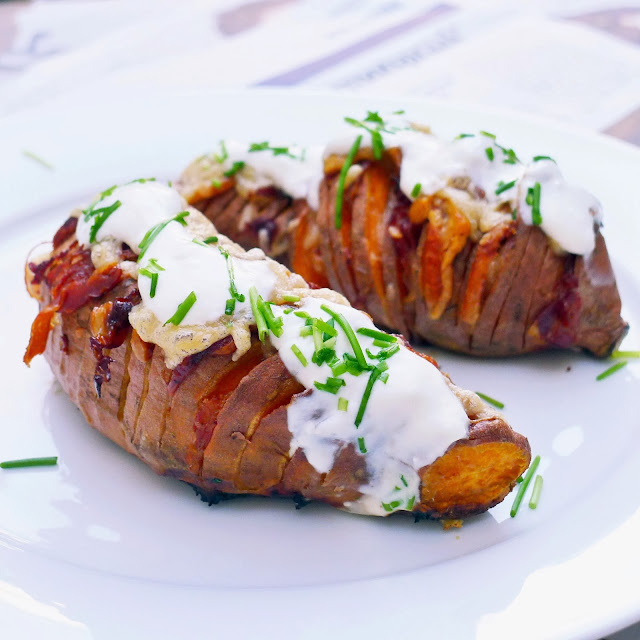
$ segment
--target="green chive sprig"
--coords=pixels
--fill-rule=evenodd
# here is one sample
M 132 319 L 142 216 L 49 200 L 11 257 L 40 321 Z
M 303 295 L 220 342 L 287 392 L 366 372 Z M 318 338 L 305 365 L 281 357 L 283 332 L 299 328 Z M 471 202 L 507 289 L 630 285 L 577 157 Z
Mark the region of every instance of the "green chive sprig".
M 510 515 L 513 519 L 516 516 L 525 493 L 538 466 L 540 461 L 540 457 L 538 454 L 534 459 L 524 477 L 522 483 L 520 483 L 517 494 L 510 512 Z
M 341 229 L 342 223 L 342 213 L 344 192 L 347 173 L 352 164 L 355 157 L 360 147 L 362 140 L 362 135 L 359 135 L 352 145 L 345 160 L 340 172 L 336 193 L 335 215 L 334 222 L 336 229 Z
M 539 473 L 535 479 L 531 497 L 529 503 L 529 508 L 536 509 L 539 502 L 540 497 L 543 485 L 543 478 Z
M 321 309 L 327 313 L 338 323 L 345 333 L 354 353 L 359 365 L 364 369 L 368 369 L 368 365 L 361 347 L 355 334 L 350 324 L 342 314 L 334 312 L 334 311 L 325 305 L 321 305 Z
M 28 150 L 23 150 L 22 152 L 24 156 L 36 162 L 46 169 L 50 170 L 54 170 L 56 168 L 52 164 L 48 162 L 41 157 L 34 153 Z
M 249 290 L 249 295 L 252 311 L 256 324 L 260 341 L 264 342 L 269 332 L 267 322 L 262 312 L 261 306 L 259 304 L 259 300 L 262 300 L 257 291 L 256 287 L 252 286 Z
M 283 155 L 296 160 L 302 160 L 302 157 L 297 156 L 290 152 L 289 147 L 276 147 L 272 146 L 266 141 L 258 143 L 252 143 L 247 151 L 252 152 L 271 151 L 274 156 L 278 156 Z
M 305 367 L 309 364 L 306 358 L 297 345 L 293 344 L 292 343 L 291 348 L 291 349 L 294 354 L 300 362 L 304 368 Z
M 499 181 L 497 188 L 495 190 L 495 195 L 499 195 L 508 190 L 514 187 L 516 183 L 516 179 L 512 181 L 506 183 L 502 181 Z
M 617 350 L 613 351 L 610 357 L 613 358 L 640 358 L 640 351 L 629 351 Z
M 112 205 L 105 207 L 90 210 L 89 216 L 85 212 L 85 221 L 87 221 L 87 217 L 94 219 L 90 229 L 89 240 L 93 244 L 96 240 L 97 234 L 99 230 L 110 216 L 121 206 L 121 200 L 116 200 Z
M 357 333 L 385 343 L 393 343 L 397 342 L 397 337 L 374 329 L 364 327 L 358 329 Z
M 24 468 L 28 467 L 49 466 L 53 466 L 57 465 L 58 458 L 56 455 L 51 457 L 43 457 L 19 459 L 0 462 L 0 468 L 5 469 Z
M 480 392 L 476 391 L 475 393 L 482 399 L 486 402 L 494 406 L 499 409 L 504 409 L 505 405 L 502 402 Z
M 182 226 L 186 227 L 187 225 L 185 218 L 189 216 L 189 211 L 182 211 L 172 218 L 166 221 L 159 223 L 147 231 L 138 247 L 140 251 L 138 258 L 138 263 L 142 259 L 149 247 L 165 227 L 172 222 L 177 222 Z
M 613 365 L 601 373 L 596 377 L 596 381 L 600 381 L 612 375 L 627 365 L 628 361 L 624 360 Z
M 524 201 L 532 208 L 532 223 L 537 226 L 542 225 L 542 218 L 540 210 L 540 206 L 541 186 L 539 182 L 536 182 L 533 187 L 528 188 L 527 195 Z
M 233 163 L 231 168 L 223 173 L 224 176 L 229 178 L 234 176 L 240 171 L 244 168 L 245 164 L 243 161 L 237 161 Z
M 165 326 L 168 324 L 179 325 L 193 306 L 197 300 L 196 294 L 192 291 L 178 307 L 176 311 L 173 316 L 166 321 L 163 326 Z

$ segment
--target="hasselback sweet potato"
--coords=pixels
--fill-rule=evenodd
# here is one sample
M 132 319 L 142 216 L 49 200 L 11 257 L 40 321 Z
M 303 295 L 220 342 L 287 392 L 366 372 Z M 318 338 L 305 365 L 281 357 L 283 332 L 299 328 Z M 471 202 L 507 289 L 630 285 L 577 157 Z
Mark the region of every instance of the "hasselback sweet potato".
M 505 356 L 552 348 L 578 348 L 602 358 L 610 354 L 629 329 L 620 315 L 621 303 L 604 239 L 594 221 L 595 249 L 581 256 L 562 249 L 538 226 L 525 223 L 513 204 L 503 202 L 489 212 L 490 225 L 477 214 L 485 204 L 483 193 L 466 178 L 452 175 L 447 187 L 435 193 L 410 199 L 399 187 L 402 156 L 396 148 L 387 149 L 377 160 L 369 149 L 362 149 L 354 157 L 343 194 L 339 194 L 345 157 L 325 154 L 324 175 L 319 188 L 319 205 L 315 207 L 272 186 L 238 189 L 237 175 L 211 182 L 216 162 L 196 161 L 184 173 L 178 184 L 191 204 L 202 211 L 226 235 L 246 248 L 258 246 L 317 286 L 328 286 L 345 295 L 353 305 L 368 312 L 378 324 L 412 339 L 475 355 Z M 342 206 L 340 229 L 336 223 L 337 202 Z
M 192 485 L 211 501 L 232 494 L 250 494 L 322 501 L 346 509 L 361 497 L 361 489 L 368 476 L 367 458 L 352 444 L 339 445 L 329 472 L 317 472 L 300 447 L 292 453 L 288 407 L 300 396 L 321 391 L 305 389 L 287 369 L 270 340 L 260 341 L 254 326 L 250 345 L 239 358 L 235 341 L 229 334 L 169 369 L 163 348 L 143 340 L 129 322 L 130 312 L 141 302 L 140 286 L 130 267 L 136 256 L 123 243 L 112 261 L 94 267 L 91 249 L 80 244 L 74 234 L 77 218 L 71 217 L 54 238 L 52 253 L 27 266 L 26 280 L 29 293 L 39 301 L 40 311 L 34 322 L 25 362 L 42 352 L 71 401 L 80 408 L 90 425 L 161 474 L 172 476 Z M 480 513 L 502 500 L 531 461 L 527 439 L 511 430 L 504 418 L 472 393 L 459 389 L 444 376 L 448 389 L 455 394 L 469 419 L 468 435 L 452 443 L 442 456 L 419 470 L 419 498 L 409 511 L 431 517 L 450 519 Z

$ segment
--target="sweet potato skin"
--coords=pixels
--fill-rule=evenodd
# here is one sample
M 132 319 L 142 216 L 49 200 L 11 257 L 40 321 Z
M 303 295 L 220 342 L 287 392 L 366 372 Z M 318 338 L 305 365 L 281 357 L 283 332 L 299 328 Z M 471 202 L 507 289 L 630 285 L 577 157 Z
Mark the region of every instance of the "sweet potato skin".
M 290 454 L 291 435 L 287 420 L 287 406 L 299 394 L 308 392 L 291 376 L 272 347 L 255 339 L 250 350 L 234 362 L 234 345 L 225 338 L 173 370 L 166 368 L 162 349 L 143 342 L 130 326 L 118 335 L 117 345 L 96 328 L 103 309 L 113 309 L 113 302 L 135 298 L 136 281 L 123 277 L 111 290 L 89 300 L 77 310 L 57 313 L 46 342 L 45 356 L 65 392 L 94 428 L 161 474 L 171 476 L 191 484 L 211 500 L 224 495 L 248 494 L 323 501 L 338 508 L 361 497 L 360 487 L 367 482 L 366 458 L 349 445 L 339 450 L 330 473 L 320 474 L 309 464 L 302 449 Z M 422 479 L 421 500 L 413 510 L 434 518 L 459 518 L 481 512 L 503 499 L 530 462 L 530 448 L 525 438 L 513 432 L 500 415 L 483 407 L 481 415 L 467 409 L 471 424 L 468 438 L 455 442 L 439 460 L 419 471 Z M 109 358 L 108 375 L 97 396 L 95 383 L 97 356 Z M 51 301 L 47 282 L 39 303 L 44 309 Z M 64 278 L 64 254 L 59 259 L 57 277 Z M 96 334 L 105 345 L 114 344 L 113 348 L 96 349 Z
M 526 225 L 519 219 L 505 221 L 474 238 L 455 204 L 444 197 L 423 197 L 411 203 L 399 190 L 397 166 L 387 158 L 380 162 L 361 158 L 361 175 L 343 192 L 342 229 L 335 229 L 334 216 L 339 163 L 334 162 L 320 186 L 320 206 L 317 212 L 306 209 L 303 223 L 288 212 L 287 224 L 278 224 L 273 240 L 274 251 L 246 230 L 246 221 L 224 213 L 219 196 L 192 202 L 216 225 L 223 221 L 226 234 L 246 247 L 259 246 L 268 254 L 292 266 L 304 265 L 303 275 L 313 284 L 331 287 L 346 296 L 353 305 L 368 312 L 376 323 L 410 338 L 468 354 L 482 356 L 509 356 L 546 349 L 582 349 L 598 357 L 607 357 L 627 333 L 629 327 L 620 316 L 621 302 L 604 240 L 597 228 L 595 251 L 587 257 L 557 252 L 540 228 Z M 313 261 L 313 269 L 308 267 L 305 257 Z

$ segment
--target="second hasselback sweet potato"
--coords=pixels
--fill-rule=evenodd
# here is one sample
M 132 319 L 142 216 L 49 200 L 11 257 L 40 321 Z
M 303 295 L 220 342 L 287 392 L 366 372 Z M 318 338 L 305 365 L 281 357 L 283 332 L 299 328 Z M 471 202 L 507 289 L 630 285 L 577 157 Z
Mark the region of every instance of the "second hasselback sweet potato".
M 318 194 L 318 207 L 272 186 L 251 188 L 251 179 L 240 173 L 220 181 L 210 179 L 225 168 L 208 159 L 199 159 L 185 171 L 178 184 L 190 203 L 201 211 L 229 237 L 247 249 L 258 246 L 317 286 L 328 286 L 344 294 L 354 306 L 366 310 L 377 323 L 412 339 L 475 355 L 488 356 L 513 355 L 550 348 L 581 349 L 604 358 L 619 344 L 629 328 L 620 315 L 621 303 L 606 247 L 597 222 L 593 220 L 594 249 L 581 255 L 564 250 L 537 225 L 525 223 L 514 200 L 489 204 L 485 193 L 467 177 L 451 175 L 447 186 L 432 194 L 409 198 L 401 188 L 402 155 L 397 148 L 388 148 L 377 159 L 369 148 L 361 148 L 345 173 L 345 156 L 325 153 L 324 172 Z M 496 153 L 509 151 L 506 162 L 515 163 L 513 152 L 496 145 Z M 498 183 L 497 194 L 515 184 Z M 337 206 L 341 206 L 340 225 L 336 224 Z

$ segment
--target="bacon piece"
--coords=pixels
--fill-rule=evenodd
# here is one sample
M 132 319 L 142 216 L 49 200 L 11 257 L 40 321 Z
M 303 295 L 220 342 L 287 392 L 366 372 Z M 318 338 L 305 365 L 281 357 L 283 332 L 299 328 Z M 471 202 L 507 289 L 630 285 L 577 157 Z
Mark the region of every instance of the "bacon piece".
M 414 225 L 427 221 L 422 244 L 421 279 L 422 289 L 431 318 L 439 319 L 452 298 L 454 279 L 453 262 L 465 246 L 471 231 L 471 226 L 469 221 L 447 197 L 431 196 L 416 199 L 409 210 L 409 219 Z

